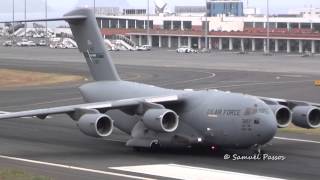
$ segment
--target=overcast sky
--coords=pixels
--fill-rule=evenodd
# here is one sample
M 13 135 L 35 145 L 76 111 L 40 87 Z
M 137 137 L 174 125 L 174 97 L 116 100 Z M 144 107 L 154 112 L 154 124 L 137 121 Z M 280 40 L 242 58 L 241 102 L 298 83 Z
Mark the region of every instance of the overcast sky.
M 287 13 L 289 9 L 293 9 L 309 7 L 315 7 L 320 8 L 320 0 L 269 0 L 270 8 L 271 13 Z M 83 6 L 92 6 L 94 0 L 47 0 L 49 7 L 49 17 L 55 16 L 60 16 L 67 11 L 76 7 Z M 121 6 L 124 8 L 146 8 L 147 4 L 147 0 L 96 0 L 97 6 Z M 36 18 L 39 16 L 44 16 L 44 0 L 26 0 L 28 5 L 27 4 L 28 18 Z M 0 13 L 0 20 L 6 20 L 12 18 L 12 0 L 1 0 Z M 168 3 L 169 8 L 172 9 L 176 5 L 192 5 L 205 6 L 205 0 L 163 0 Z M 16 14 L 15 15 L 16 19 L 23 18 L 24 4 L 24 0 L 15 0 L 15 9 Z M 249 6 L 260 8 L 262 12 L 265 12 L 266 6 L 266 0 L 249 0 Z M 150 6 L 152 10 L 154 6 L 153 0 L 150 0 Z M 245 7 L 248 2 L 245 0 Z

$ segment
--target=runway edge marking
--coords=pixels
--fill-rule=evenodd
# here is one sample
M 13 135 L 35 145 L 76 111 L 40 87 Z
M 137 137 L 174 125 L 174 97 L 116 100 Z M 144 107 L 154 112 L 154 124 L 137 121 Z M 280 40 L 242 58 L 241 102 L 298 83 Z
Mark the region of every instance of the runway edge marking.
M 144 180 L 157 180 L 155 179 L 149 178 L 137 176 L 130 175 L 118 173 L 105 171 L 92 169 L 85 168 L 74 166 L 65 165 L 61 164 L 53 163 L 46 162 L 33 160 L 21 158 L 13 157 L 2 155 L 0 155 L 0 158 L 5 159 L 17 161 L 31 163 L 35 164 L 39 164 L 49 166 L 62 168 L 74 170 L 89 172 L 93 173 L 109 175 L 113 176 L 117 176 L 126 178 Z
M 139 173 L 169 178 L 180 179 L 196 180 L 203 179 L 209 179 L 230 180 L 254 180 L 258 179 L 265 180 L 284 180 L 284 179 L 265 176 L 250 174 L 236 172 L 221 170 L 212 169 L 197 167 L 183 165 L 175 164 L 155 164 L 151 165 L 144 165 L 132 166 L 110 167 L 111 169 L 129 172 Z

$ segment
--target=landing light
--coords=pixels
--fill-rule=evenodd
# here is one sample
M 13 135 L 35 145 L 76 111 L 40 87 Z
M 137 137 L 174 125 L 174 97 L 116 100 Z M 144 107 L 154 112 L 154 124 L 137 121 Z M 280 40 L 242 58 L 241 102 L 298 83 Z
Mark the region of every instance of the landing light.
M 197 140 L 198 142 L 202 142 L 202 138 L 198 138 Z

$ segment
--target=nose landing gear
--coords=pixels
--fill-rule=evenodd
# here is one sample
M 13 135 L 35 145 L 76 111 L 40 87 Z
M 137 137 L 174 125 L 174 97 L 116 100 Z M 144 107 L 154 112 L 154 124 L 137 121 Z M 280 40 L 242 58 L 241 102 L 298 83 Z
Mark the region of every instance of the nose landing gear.
M 254 154 L 259 155 L 259 156 L 265 154 L 265 152 L 262 148 L 263 146 L 259 144 L 257 144 L 252 147 Z

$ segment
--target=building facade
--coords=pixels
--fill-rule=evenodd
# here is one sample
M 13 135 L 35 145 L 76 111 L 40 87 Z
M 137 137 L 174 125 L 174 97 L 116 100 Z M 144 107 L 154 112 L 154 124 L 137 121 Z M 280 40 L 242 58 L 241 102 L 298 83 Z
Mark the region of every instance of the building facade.
M 175 6 L 175 11 L 174 11 L 176 15 L 187 16 L 198 16 L 196 15 L 204 16 L 206 12 L 206 7 L 204 6 Z
M 249 16 L 245 17 L 229 16 L 210 17 L 198 16 L 180 16 L 174 15 L 162 16 L 150 15 L 148 24 L 148 17 L 143 15 L 123 15 L 119 16 L 98 16 L 97 21 L 105 38 L 111 38 L 116 35 L 124 36 L 133 41 L 137 45 L 151 44 L 153 47 L 168 48 L 176 48 L 182 46 L 186 46 L 201 49 L 207 46 L 209 49 L 235 51 L 267 51 L 267 18 L 264 16 Z M 320 17 L 308 16 L 274 16 L 269 18 L 270 34 L 270 52 L 297 53 L 303 53 L 307 51 L 314 53 L 320 53 Z M 207 20 L 209 25 L 206 33 L 204 25 Z
M 243 16 L 243 2 L 240 0 L 208 0 L 207 3 L 207 12 L 208 16 L 220 16 L 224 15 L 227 16 Z

